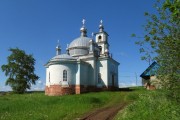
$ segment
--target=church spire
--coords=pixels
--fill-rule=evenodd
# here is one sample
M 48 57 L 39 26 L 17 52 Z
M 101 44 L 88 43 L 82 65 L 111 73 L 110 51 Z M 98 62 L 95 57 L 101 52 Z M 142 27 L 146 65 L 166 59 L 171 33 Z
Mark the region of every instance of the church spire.
M 56 47 L 56 55 L 60 55 L 61 53 L 61 49 L 59 44 L 59 40 L 58 39 L 58 43 Z
M 100 32 L 104 32 L 104 29 L 103 22 L 104 21 L 100 20 L 99 31 Z
M 85 19 L 83 19 L 82 21 L 82 25 L 83 24 L 81 28 L 80 29 L 82 38 L 83 37 L 87 37 L 86 32 L 87 34 L 87 29 L 85 27 Z

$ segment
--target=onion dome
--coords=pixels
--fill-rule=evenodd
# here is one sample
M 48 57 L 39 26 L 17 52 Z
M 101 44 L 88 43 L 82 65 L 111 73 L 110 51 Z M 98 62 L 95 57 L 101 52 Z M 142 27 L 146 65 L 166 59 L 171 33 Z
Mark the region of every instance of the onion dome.
M 68 50 L 69 48 L 69 54 L 74 57 L 77 56 L 87 55 L 89 52 L 89 43 L 91 39 L 92 38 L 88 38 L 86 34 L 87 33 L 87 29 L 85 27 L 85 21 L 84 18 L 82 22 L 83 24 L 83 25 L 80 30 L 81 34 L 81 36 L 73 40 L 70 44 Z
M 69 49 L 69 54 L 72 56 L 78 56 L 87 55 L 89 52 L 89 43 L 91 39 L 91 38 L 80 36 L 81 37 L 77 38 L 71 42 L 68 49 Z
M 89 46 L 89 42 L 91 39 L 92 38 L 84 37 L 81 36 L 75 39 L 70 43 L 69 48 L 88 48 Z

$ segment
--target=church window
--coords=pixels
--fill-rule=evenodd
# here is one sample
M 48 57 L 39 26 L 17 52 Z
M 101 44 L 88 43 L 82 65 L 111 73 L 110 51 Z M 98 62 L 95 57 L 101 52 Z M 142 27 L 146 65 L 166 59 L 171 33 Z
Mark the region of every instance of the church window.
M 102 38 L 102 36 L 98 36 L 98 42 L 100 42 Z
M 63 70 L 63 81 L 67 81 L 67 70 Z
M 49 73 L 49 83 L 50 81 L 50 71 Z
M 112 76 L 112 84 L 113 88 L 115 84 L 115 78 L 114 80 L 115 76 L 113 74 Z
M 98 82 L 100 85 L 101 81 L 101 73 L 99 73 L 98 76 Z

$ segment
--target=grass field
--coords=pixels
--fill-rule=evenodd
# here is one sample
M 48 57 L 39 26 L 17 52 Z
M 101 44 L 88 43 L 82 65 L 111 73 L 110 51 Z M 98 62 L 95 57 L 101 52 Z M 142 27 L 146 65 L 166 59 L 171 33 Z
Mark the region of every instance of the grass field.
M 89 93 L 78 95 L 56 96 L 45 96 L 43 92 L 38 92 L 22 94 L 11 94 L 1 95 L 0 98 L 0 119 L 3 120 L 62 120 L 72 120 L 77 118 L 88 112 L 93 110 L 97 108 L 110 106 L 116 104 L 120 102 L 130 102 L 136 99 L 137 99 L 138 94 L 144 91 L 140 90 L 135 90 L 137 91 L 129 92 L 107 92 Z
M 137 100 L 128 106 L 123 110 L 118 113 L 115 120 L 180 120 L 180 104 L 174 99 L 169 97 L 168 91 L 157 90 L 153 91 L 145 91 L 147 92 L 143 94 L 139 94 L 139 96 Z
M 0 95 L 0 120 L 74 120 L 78 118 L 89 112 L 99 108 L 111 106 L 121 103 L 125 102 L 130 104 L 126 108 L 119 112 L 115 119 L 116 120 L 179 120 L 180 116 L 180 104 L 179 104 L 171 99 L 168 99 L 165 91 L 155 90 L 157 91 L 148 91 L 142 88 L 132 88 L 131 91 L 106 92 L 89 93 L 78 95 L 54 96 L 45 96 L 43 92 L 38 92 L 22 94 L 21 95 L 17 94 L 12 94 Z

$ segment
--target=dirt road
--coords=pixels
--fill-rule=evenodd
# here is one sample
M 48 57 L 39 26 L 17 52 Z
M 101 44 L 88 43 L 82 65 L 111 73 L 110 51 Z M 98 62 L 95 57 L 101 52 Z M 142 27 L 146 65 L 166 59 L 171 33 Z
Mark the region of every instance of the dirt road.
M 77 119 L 78 120 L 113 120 L 114 116 L 118 113 L 118 111 L 122 110 L 127 104 L 128 103 L 122 103 L 120 104 L 119 104 L 115 106 L 108 107 L 100 109 L 97 110 L 84 116 L 84 117 Z

